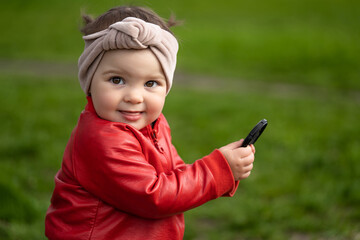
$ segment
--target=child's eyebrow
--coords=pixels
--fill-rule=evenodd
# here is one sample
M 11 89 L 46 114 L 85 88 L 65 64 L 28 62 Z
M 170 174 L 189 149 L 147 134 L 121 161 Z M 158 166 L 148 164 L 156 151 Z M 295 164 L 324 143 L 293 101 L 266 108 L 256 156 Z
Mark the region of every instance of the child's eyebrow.
M 101 73 L 105 75 L 110 75 L 115 74 L 120 75 L 124 77 L 128 76 L 132 76 L 132 73 L 126 70 L 126 69 L 110 67 L 106 69 L 103 69 L 105 70 Z M 156 73 L 151 73 L 146 76 L 143 77 L 152 80 L 162 80 L 166 81 L 166 78 L 164 74 Z
M 128 74 L 127 71 L 120 68 L 115 68 L 111 67 L 106 69 L 103 71 L 103 74 L 107 75 L 110 74 L 122 74 L 126 75 Z
M 154 75 L 149 75 L 148 78 L 154 80 L 162 80 L 166 81 L 166 79 L 164 75 L 160 74 L 152 74 Z

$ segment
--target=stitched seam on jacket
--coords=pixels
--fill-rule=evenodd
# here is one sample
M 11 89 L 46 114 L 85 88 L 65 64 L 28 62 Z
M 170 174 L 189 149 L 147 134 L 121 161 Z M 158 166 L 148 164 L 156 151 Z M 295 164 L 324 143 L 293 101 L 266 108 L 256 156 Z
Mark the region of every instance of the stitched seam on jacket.
M 100 199 L 98 199 L 98 202 L 96 207 L 95 216 L 93 218 L 93 223 L 90 224 L 92 225 L 91 228 L 89 236 L 89 240 L 90 240 L 94 231 L 95 226 L 97 218 L 97 217 L 99 210 L 100 203 Z
M 74 174 L 74 178 L 79 182 L 75 165 L 76 165 L 75 163 L 76 159 L 75 157 L 76 153 L 75 149 L 76 149 L 78 133 L 79 129 L 78 123 L 80 122 L 80 118 L 76 126 L 76 129 L 73 134 L 74 134 L 73 138 L 72 149 L 71 159 L 72 165 L 72 169 Z

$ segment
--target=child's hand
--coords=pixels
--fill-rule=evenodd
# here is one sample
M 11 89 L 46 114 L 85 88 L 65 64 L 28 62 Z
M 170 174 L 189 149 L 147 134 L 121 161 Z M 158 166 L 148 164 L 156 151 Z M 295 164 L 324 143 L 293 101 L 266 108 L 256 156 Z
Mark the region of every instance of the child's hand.
M 254 145 L 250 145 L 247 147 L 240 147 L 243 141 L 243 139 L 240 140 L 229 144 L 219 149 L 223 155 L 224 155 L 229 164 L 233 174 L 235 181 L 241 180 L 247 178 L 250 174 L 253 167 L 255 149 Z

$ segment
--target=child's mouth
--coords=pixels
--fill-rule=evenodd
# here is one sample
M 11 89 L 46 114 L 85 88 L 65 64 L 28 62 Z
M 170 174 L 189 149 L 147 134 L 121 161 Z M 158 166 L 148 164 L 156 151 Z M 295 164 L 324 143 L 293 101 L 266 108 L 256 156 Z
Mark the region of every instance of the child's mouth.
M 142 113 L 144 112 L 138 111 L 119 111 L 124 119 L 126 119 L 126 120 L 131 122 L 139 120 L 142 117 Z

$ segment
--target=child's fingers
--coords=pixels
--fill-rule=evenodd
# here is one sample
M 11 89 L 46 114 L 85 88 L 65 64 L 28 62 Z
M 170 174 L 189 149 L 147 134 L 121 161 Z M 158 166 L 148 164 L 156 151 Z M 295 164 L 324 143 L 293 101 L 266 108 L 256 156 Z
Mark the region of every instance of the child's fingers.
M 250 146 L 252 150 L 252 151 L 255 155 L 256 149 L 255 151 L 255 147 L 252 143 Z
M 237 141 L 238 145 L 238 148 L 241 147 L 241 146 L 244 141 L 244 139 L 239 139 L 241 140 Z
M 253 168 L 253 163 L 251 163 L 251 164 L 244 167 L 243 170 L 245 173 L 248 172 L 250 172 Z
M 254 155 L 252 154 L 250 155 L 249 155 L 245 157 L 241 158 L 242 164 L 244 166 L 248 166 L 252 164 L 253 164 L 254 160 Z
M 241 145 L 243 141 L 243 139 L 241 139 L 241 140 L 230 143 L 220 148 L 220 150 L 233 150 L 239 148 L 240 148 Z
M 232 143 L 231 144 L 232 149 L 231 147 L 232 151 L 234 149 L 240 148 L 244 140 L 245 139 L 241 139 L 237 141 L 236 141 Z
M 244 173 L 239 177 L 239 180 L 241 180 L 245 179 L 249 177 L 251 173 L 251 171 Z
M 243 171 L 242 176 L 244 176 L 248 177 L 253 169 L 253 163 L 252 163 L 248 165 L 244 167 L 243 166 L 242 173 Z
M 247 156 L 253 154 L 252 148 L 249 146 L 245 147 L 243 147 L 235 149 L 234 152 L 235 150 L 237 155 L 238 154 L 241 158 L 242 156 L 242 158 Z

